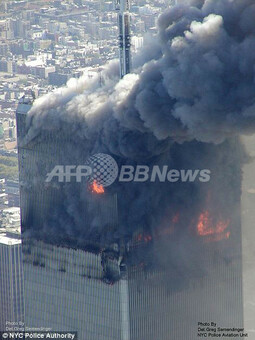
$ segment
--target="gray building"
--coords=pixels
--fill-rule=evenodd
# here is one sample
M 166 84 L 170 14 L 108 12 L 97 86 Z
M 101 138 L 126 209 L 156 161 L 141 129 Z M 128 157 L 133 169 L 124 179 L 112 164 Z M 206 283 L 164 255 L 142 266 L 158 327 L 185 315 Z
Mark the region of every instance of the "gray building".
M 3 332 L 7 328 L 11 329 L 12 325 L 17 325 L 21 328 L 24 321 L 24 288 L 22 260 L 21 244 L 21 240 L 6 236 L 7 235 L 0 235 L 0 307 L 0 328 Z
M 21 210 L 21 218 L 23 241 L 23 259 L 25 283 L 25 323 L 28 328 L 46 327 L 56 331 L 73 330 L 78 332 L 79 339 L 105 339 L 128 340 L 128 296 L 126 272 L 122 262 L 123 258 L 119 244 L 108 242 L 108 232 L 117 227 L 117 198 L 115 194 L 96 195 L 89 191 L 85 199 L 87 203 L 80 212 L 80 217 L 84 225 L 91 223 L 93 233 L 93 225 L 103 224 L 104 228 L 104 236 L 99 238 L 95 233 L 91 239 L 75 230 L 75 221 L 70 222 L 74 230 L 69 230 L 70 234 L 66 234 L 67 226 L 63 225 L 63 233 L 56 236 L 55 228 L 59 221 L 55 219 L 56 209 L 73 190 L 80 190 L 80 183 L 71 183 L 67 186 L 59 186 L 54 183 L 45 183 L 45 177 L 39 175 L 42 166 L 48 173 L 55 164 L 62 164 L 62 152 L 58 146 L 63 144 L 61 140 L 56 140 L 54 134 L 45 134 L 28 145 L 21 142 L 25 132 L 26 115 L 31 106 L 33 98 L 26 97 L 21 99 L 17 112 L 17 131 L 20 144 L 19 151 Z M 51 223 L 52 233 L 44 233 L 45 221 Z M 34 181 L 35 177 L 39 180 Z
M 78 332 L 79 339 L 98 340 L 193 340 L 203 336 L 198 327 L 198 323 L 214 322 L 220 327 L 243 327 L 241 231 L 240 212 L 235 209 L 231 232 L 228 229 L 228 222 L 219 222 L 214 233 L 207 224 L 209 216 L 205 213 L 199 217 L 197 229 L 193 230 L 187 227 L 182 235 L 178 230 L 178 221 L 174 218 L 167 228 L 149 232 L 142 227 L 128 241 L 118 236 L 118 215 L 117 194 L 112 192 L 96 195 L 80 183 L 45 183 L 45 176 L 56 164 L 70 164 L 79 158 L 80 165 L 87 161 L 78 154 L 70 154 L 69 149 L 69 141 L 64 134 L 60 137 L 55 136 L 53 132 L 42 132 L 28 143 L 23 138 L 26 134 L 26 116 L 33 99 L 23 98 L 20 102 L 17 112 L 17 123 L 19 143 L 19 154 L 21 205 L 25 286 L 26 327 L 43 327 L 58 331 L 66 330 Z M 74 192 L 79 193 L 82 203 L 76 201 L 76 207 L 68 205 L 69 216 L 64 214 L 66 207 L 65 202 Z M 116 235 L 114 241 L 109 235 Z

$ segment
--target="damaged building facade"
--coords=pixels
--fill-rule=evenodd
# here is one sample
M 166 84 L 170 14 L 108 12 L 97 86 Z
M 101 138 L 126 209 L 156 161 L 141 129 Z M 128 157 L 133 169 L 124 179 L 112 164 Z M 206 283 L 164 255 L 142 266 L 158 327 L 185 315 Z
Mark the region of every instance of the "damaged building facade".
M 23 259 L 25 282 L 25 321 L 27 327 L 43 327 L 58 331 L 78 331 L 79 337 L 94 340 L 96 336 L 102 339 L 145 340 L 196 339 L 199 332 L 197 323 L 210 320 L 223 327 L 241 327 L 243 322 L 242 289 L 241 225 L 240 216 L 240 163 L 233 161 L 233 156 L 228 156 L 230 151 L 241 147 L 237 139 L 229 141 L 223 146 L 213 146 L 205 147 L 198 144 L 174 147 L 170 153 L 176 169 L 188 161 L 188 166 L 203 167 L 208 160 L 208 152 L 213 161 L 210 165 L 212 172 L 212 183 L 116 183 L 100 191 L 88 182 L 46 182 L 47 174 L 58 164 L 86 164 L 86 152 L 83 159 L 68 151 L 73 139 L 60 134 L 56 137 L 53 132 L 44 131 L 28 144 L 24 143 L 27 113 L 33 103 L 26 96 L 20 102 L 17 112 L 21 198 L 21 211 L 23 246 Z M 138 190 L 151 200 L 145 202 L 147 210 L 140 222 L 130 226 L 126 216 L 140 202 L 131 195 L 139 195 Z M 225 171 L 234 162 L 235 168 L 228 182 L 222 179 L 222 169 L 218 169 L 217 163 L 224 155 Z M 188 150 L 196 150 L 200 155 L 195 162 L 186 158 Z M 155 190 L 163 193 L 158 209 Z M 233 189 L 233 179 L 237 182 Z M 134 199 L 133 206 L 129 201 Z M 78 200 L 73 200 L 74 194 Z
M 243 327 L 241 207 L 242 169 L 248 159 L 239 135 L 254 133 L 254 44 L 254 5 L 252 0 L 239 1 L 225 0 L 220 2 L 188 0 L 179 2 L 160 16 L 157 24 L 158 32 L 132 60 L 133 71 L 119 79 L 119 62 L 113 61 L 103 67 L 99 77 L 71 79 L 66 86 L 33 101 L 25 97 L 20 102 L 17 112 L 21 198 L 21 212 L 23 243 L 27 327 L 47 327 L 57 330 L 77 330 L 82 339 L 165 340 L 193 340 L 200 336 L 199 323 L 212 322 L 220 327 Z M 156 181 L 114 181 L 108 186 L 92 181 L 76 181 L 74 177 L 63 180 L 61 176 L 50 181 L 45 180 L 55 167 L 85 166 L 89 160 L 103 154 L 112 158 L 118 166 L 158 168 L 159 174 Z M 205 168 L 210 171 L 210 180 L 202 182 L 190 175 L 181 180 L 164 182 L 162 172 L 165 167 L 192 174 Z M 99 177 L 102 169 L 100 161 L 93 169 Z

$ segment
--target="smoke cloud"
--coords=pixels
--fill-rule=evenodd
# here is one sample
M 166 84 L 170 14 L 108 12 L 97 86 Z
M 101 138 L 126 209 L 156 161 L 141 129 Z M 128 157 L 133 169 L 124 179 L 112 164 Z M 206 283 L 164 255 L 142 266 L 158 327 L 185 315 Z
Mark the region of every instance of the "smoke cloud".
M 179 251 L 185 259 L 185 249 L 196 258 L 197 243 L 190 244 L 184 230 L 192 235 L 200 213 L 209 207 L 215 221 L 231 219 L 230 226 L 233 230 L 233 236 L 238 228 L 241 182 L 241 167 L 246 157 L 238 138 L 242 134 L 251 134 L 255 132 L 255 6 L 253 0 L 208 0 L 204 1 L 186 1 L 165 11 L 158 19 L 158 33 L 156 37 L 149 38 L 140 54 L 134 57 L 134 71 L 119 81 L 118 62 L 113 61 L 106 65 L 102 75 L 92 79 L 85 77 L 69 81 L 66 86 L 36 100 L 27 117 L 27 132 L 20 145 L 37 148 L 38 152 L 33 154 L 34 162 L 30 175 L 46 193 L 45 175 L 56 164 L 83 164 L 89 156 L 99 152 L 111 154 L 121 164 L 169 165 L 176 169 L 211 169 L 212 177 L 210 183 L 140 183 L 114 184 L 108 189 L 109 194 L 118 193 L 119 224 L 117 230 L 109 228 L 98 216 L 98 204 L 92 204 L 86 185 L 52 183 L 52 190 L 61 191 L 61 196 L 56 193 L 54 204 L 43 211 L 43 223 L 32 228 L 38 233 L 39 228 L 49 240 L 66 239 L 75 241 L 77 246 L 82 246 L 87 238 L 103 241 L 107 239 L 130 238 L 133 233 L 142 229 L 156 235 L 170 227 L 175 215 L 180 214 L 174 240 L 176 249 L 181 244 Z M 24 179 L 23 187 L 31 201 L 39 200 Z M 32 222 L 35 217 L 32 212 L 36 210 L 31 202 L 27 219 Z M 44 156 L 44 150 L 48 150 L 46 160 Z M 169 255 L 174 263 L 173 256 Z
M 30 113 L 29 136 L 34 136 L 42 129 L 52 128 L 61 129 L 63 123 L 72 122 L 73 126 L 79 125 L 79 133 L 90 140 L 91 136 L 97 139 L 101 136 L 102 143 L 112 152 L 121 156 L 137 157 L 132 145 L 132 137 L 127 143 L 127 135 L 136 136 L 142 148 L 148 155 L 160 153 L 163 146 L 176 142 L 195 140 L 205 142 L 219 143 L 231 136 L 253 133 L 255 128 L 254 109 L 255 84 L 254 80 L 255 48 L 255 31 L 254 18 L 255 6 L 252 0 L 238 1 L 223 0 L 219 2 L 205 1 L 201 8 L 183 4 L 171 8 L 163 13 L 158 20 L 158 34 L 154 41 L 150 41 L 134 62 L 136 70 L 119 82 L 116 62 L 110 63 L 103 73 L 104 85 L 100 87 L 98 79 L 90 81 L 84 77 L 78 80 L 71 80 L 66 87 L 37 100 Z M 117 133 L 114 139 L 109 137 Z

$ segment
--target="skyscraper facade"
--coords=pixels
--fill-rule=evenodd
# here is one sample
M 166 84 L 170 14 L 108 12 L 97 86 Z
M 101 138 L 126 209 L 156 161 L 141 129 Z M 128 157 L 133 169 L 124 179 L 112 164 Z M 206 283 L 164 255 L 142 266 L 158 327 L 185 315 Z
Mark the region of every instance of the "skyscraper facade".
M 63 202 L 65 195 L 71 195 L 71 190 L 79 190 L 80 184 L 73 182 L 68 187 L 45 183 L 45 178 L 36 182 L 34 180 L 42 165 L 48 173 L 55 164 L 61 164 L 62 145 L 68 141 L 57 140 L 53 134 L 46 134 L 29 144 L 24 143 L 27 113 L 31 107 L 32 98 L 21 98 L 17 114 L 17 124 L 19 144 L 20 191 L 21 199 L 21 218 L 23 242 L 23 258 L 25 285 L 26 327 L 50 329 L 54 331 L 77 331 L 79 339 L 104 339 L 129 340 L 128 331 L 128 302 L 127 279 L 124 272 L 121 268 L 121 259 L 119 245 L 114 243 L 110 248 L 107 239 L 107 232 L 116 228 L 117 214 L 117 195 L 108 195 L 98 196 L 89 191 L 86 198 L 87 204 L 80 213 L 84 224 L 91 222 L 93 233 L 93 224 L 102 224 L 106 227 L 104 240 L 99 243 L 96 234 L 92 241 L 75 232 L 75 220 L 73 222 L 74 231 L 70 231 L 69 238 L 65 233 L 56 235 L 41 234 L 46 220 L 51 221 L 53 229 L 58 223 L 58 218 L 52 215 L 57 213 L 55 208 Z M 92 218 L 90 212 L 91 208 L 94 212 Z
M 46 183 L 45 176 L 58 164 L 70 165 L 75 163 L 78 157 L 79 164 L 86 164 L 85 156 L 70 151 L 69 147 L 72 142 L 64 134 L 58 135 L 51 131 L 43 131 L 35 137 L 26 142 L 26 125 L 27 113 L 31 107 L 32 99 L 22 98 L 17 111 L 17 123 L 19 143 L 19 157 L 21 200 L 21 212 L 23 243 L 23 256 L 25 284 L 26 327 L 49 328 L 55 331 L 78 331 L 78 339 L 123 340 L 194 340 L 201 336 L 199 324 L 214 322 L 220 327 L 241 327 L 243 322 L 242 301 L 242 268 L 240 206 L 239 197 L 235 201 L 235 210 L 230 218 L 221 220 L 218 216 L 210 217 L 209 211 L 200 211 L 197 223 L 193 221 L 192 209 L 187 206 L 182 209 L 183 218 L 177 214 L 165 222 L 162 228 L 151 230 L 143 226 L 135 228 L 128 240 L 120 233 L 119 209 L 129 209 L 118 204 L 117 193 L 109 191 L 98 195 L 85 185 L 71 180 L 67 183 Z M 66 204 L 67 199 L 74 196 L 79 199 L 73 204 Z M 185 213 L 190 208 L 191 214 Z M 217 225 L 212 229 L 212 223 Z
M 24 321 L 24 283 L 22 262 L 21 241 L 20 239 L 12 238 L 5 235 L 0 235 L 0 288 L 1 286 L 0 295 L 0 328 L 2 331 L 6 330 L 15 330 L 15 327 L 22 328 Z

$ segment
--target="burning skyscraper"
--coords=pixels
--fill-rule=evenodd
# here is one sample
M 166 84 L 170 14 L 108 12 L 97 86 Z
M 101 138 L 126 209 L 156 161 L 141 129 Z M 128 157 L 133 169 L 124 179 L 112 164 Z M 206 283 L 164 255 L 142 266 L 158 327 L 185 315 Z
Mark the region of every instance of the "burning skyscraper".
M 51 154 L 47 156 L 47 147 L 42 142 L 48 138 L 46 132 L 37 144 L 36 139 L 29 144 L 20 146 L 19 151 L 21 175 L 21 198 L 26 307 L 26 321 L 28 327 L 47 327 L 60 330 L 77 330 L 81 337 L 91 339 L 100 334 L 100 339 L 170 339 L 174 336 L 179 339 L 196 339 L 198 331 L 198 323 L 208 319 L 224 327 L 242 326 L 242 302 L 240 196 L 239 188 L 241 179 L 239 157 L 242 152 L 238 140 L 230 140 L 219 146 L 206 145 L 197 142 L 174 146 L 164 154 L 163 161 L 169 162 L 169 157 L 177 168 L 203 168 L 212 159 L 209 165 L 213 175 L 210 182 L 153 183 L 115 183 L 106 188 L 96 183 L 56 182 L 46 182 L 46 176 L 57 164 L 78 164 L 81 158 L 68 152 L 69 138 L 51 139 Z M 23 108 L 24 103 L 20 103 L 20 108 L 17 112 L 18 122 L 22 122 Z M 230 177 L 226 183 L 222 176 L 222 171 L 227 171 Z M 195 159 L 186 157 L 192 152 L 197 154 Z M 44 163 L 44 175 L 38 175 Z M 144 199 L 144 206 L 139 207 L 140 199 Z M 157 157 L 152 160 L 161 163 L 162 159 Z M 144 209 L 138 212 L 134 215 L 134 209 Z M 232 166 L 232 174 L 227 170 Z M 130 219 L 136 221 L 131 225 Z
M 98 87 L 97 79 L 82 78 L 68 83 L 66 87 L 36 100 L 31 108 L 26 98 L 20 103 L 17 113 L 19 148 L 24 265 L 27 305 L 27 326 L 78 330 L 81 337 L 107 339 L 143 340 L 194 339 L 204 332 L 203 326 L 210 322 L 222 328 L 242 328 L 242 269 L 240 203 L 242 170 L 246 155 L 239 140 L 240 133 L 253 133 L 255 123 L 253 111 L 255 87 L 252 75 L 255 56 L 247 52 L 254 43 L 255 30 L 251 14 L 255 10 L 252 1 L 243 2 L 224 0 L 220 4 L 210 1 L 194 1 L 190 5 L 181 4 L 162 14 L 158 22 L 159 33 L 134 60 L 134 72 L 118 80 L 117 63 L 111 62 L 102 73 L 104 86 Z M 105 187 L 96 181 L 78 181 L 72 176 L 67 177 L 66 172 L 87 164 L 99 154 L 114 158 L 118 168 L 156 170 L 155 180 L 144 180 L 138 176 L 136 181 L 116 181 Z M 210 172 L 209 180 L 199 179 L 203 168 Z M 47 182 L 47 177 L 54 169 L 58 169 L 58 176 Z M 100 165 L 93 168 L 98 177 L 103 169 Z

